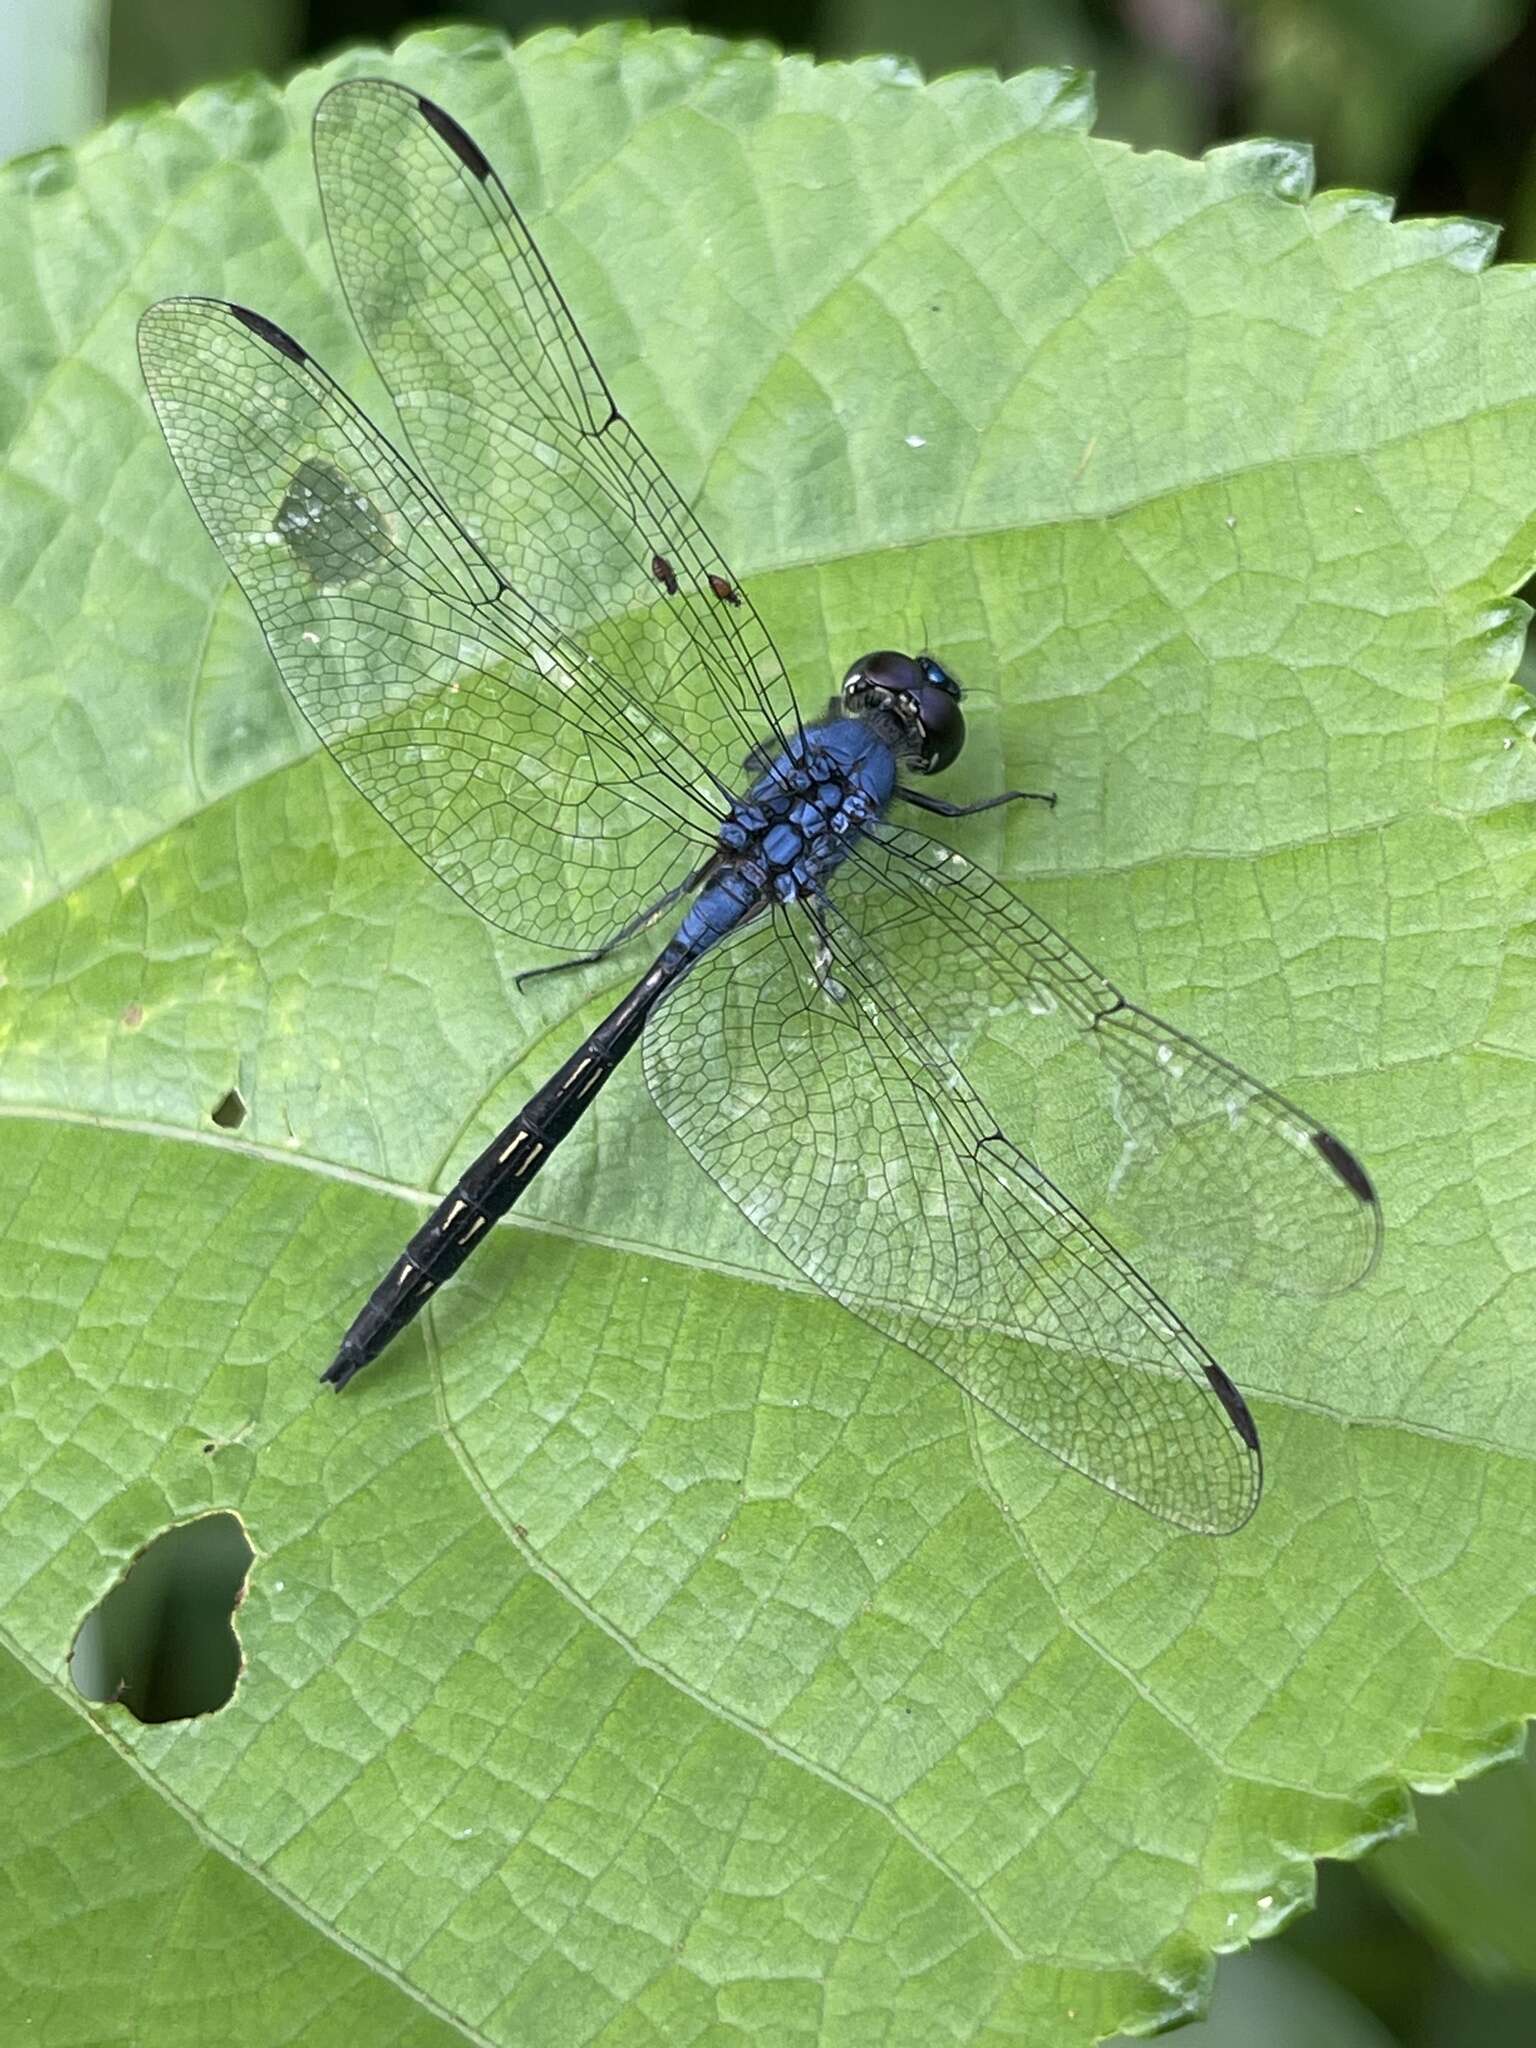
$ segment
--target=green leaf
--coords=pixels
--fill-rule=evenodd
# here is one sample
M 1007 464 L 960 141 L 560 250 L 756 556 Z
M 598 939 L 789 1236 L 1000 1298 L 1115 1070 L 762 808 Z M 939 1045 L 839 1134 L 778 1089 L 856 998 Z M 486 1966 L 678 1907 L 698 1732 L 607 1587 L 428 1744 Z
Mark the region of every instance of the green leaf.
M 1536 1699 L 1527 1572 L 1536 1522 L 1530 1096 L 1535 760 L 1514 692 L 1536 456 L 1536 293 L 1469 223 L 1393 223 L 1367 195 L 1309 198 L 1302 151 L 1252 143 L 1191 163 L 1094 141 L 1079 77 L 917 79 L 890 62 L 826 68 L 683 35 L 614 30 L 505 46 L 461 31 L 121 121 L 83 149 L 14 166 L 0 208 L 9 313 L 1 370 L 0 654 L 8 684 L 0 1068 L 7 1258 L 0 1604 L 30 1831 L 5 1847 L 8 1945 L 34 2039 L 208 2039 L 260 2040 L 465 2034 L 487 2042 L 1072 2043 L 1194 2009 L 1214 1950 L 1272 1929 L 1311 1897 L 1313 1856 L 1350 1854 L 1404 1824 L 1408 1784 L 1444 1784 L 1507 1746 Z M 1297 1097 L 1359 1145 L 1384 1191 L 1388 1249 L 1368 1286 L 1321 1308 L 1225 1287 L 1136 1251 L 1254 1402 L 1271 1474 L 1260 1514 L 1228 1543 L 1175 1535 L 991 1427 L 936 1373 L 802 1291 L 704 1183 L 624 1076 L 433 1316 L 338 1403 L 312 1377 L 434 1190 L 579 1040 L 620 982 L 511 985 L 528 956 L 449 897 L 310 748 L 248 615 L 182 496 L 136 378 L 134 320 L 162 292 L 225 292 L 288 326 L 371 407 L 383 404 L 337 301 L 308 168 L 307 118 L 325 84 L 364 69 L 404 76 L 471 126 L 527 209 L 627 412 L 703 505 L 812 702 L 860 649 L 933 639 L 980 700 L 955 791 L 1055 786 L 1058 812 L 977 820 L 964 842 L 1139 997 Z M 238 1623 L 248 1669 L 221 1713 L 152 1729 L 74 1695 L 66 1671 L 78 1623 L 160 1528 L 216 1505 L 239 1513 L 257 1557 Z M 1074 1133 L 1044 1087 L 1030 1142 L 1071 1165 Z M 231 1087 L 251 1106 L 238 1132 L 212 1121 Z M 1018 1019 L 988 1026 L 1005 1077 Z

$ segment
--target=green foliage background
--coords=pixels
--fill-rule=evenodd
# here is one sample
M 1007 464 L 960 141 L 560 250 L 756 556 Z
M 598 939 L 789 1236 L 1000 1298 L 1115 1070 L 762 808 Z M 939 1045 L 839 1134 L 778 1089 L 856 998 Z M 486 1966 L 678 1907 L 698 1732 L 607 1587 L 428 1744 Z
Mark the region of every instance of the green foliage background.
M 282 94 L 249 84 L 14 167 L 0 216 L 0 265 L 15 297 L 1 399 L 0 662 L 7 680 L 3 1012 L 6 1418 L 0 1479 L 8 1747 L 19 1833 L 5 1861 L 8 1944 L 36 2039 L 78 2039 L 82 2016 L 123 2013 L 126 2038 L 325 2039 L 353 2027 L 484 2040 L 1084 2041 L 1197 1998 L 1213 1949 L 1276 1927 L 1310 1896 L 1312 1857 L 1351 1853 L 1404 1824 L 1407 1783 L 1441 1784 L 1513 1746 L 1533 1697 L 1528 722 L 1510 681 L 1524 612 L 1508 601 L 1531 558 L 1536 299 L 1466 222 L 1392 224 L 1359 193 L 1308 199 L 1308 163 L 1294 148 L 1244 146 L 1199 164 L 1091 140 L 1080 78 L 927 88 L 892 64 L 821 71 L 678 36 L 549 37 L 515 58 L 473 34 L 417 41 L 389 61 L 478 133 L 523 196 L 626 407 L 696 489 L 813 697 L 853 647 L 921 636 L 991 697 L 965 771 L 977 788 L 1049 775 L 1063 804 L 1049 827 L 1017 820 L 973 844 L 1107 967 L 1178 1021 L 1300 1094 L 1358 1141 L 1379 1174 L 1390 1248 L 1359 1297 L 1317 1312 L 1158 1272 L 1254 1399 L 1271 1457 L 1272 1493 L 1254 1526 L 1224 1546 L 1154 1528 L 968 1413 L 952 1391 L 774 1271 L 621 1088 L 538 1189 L 539 1230 L 502 1233 L 440 1313 L 441 1348 L 403 1347 L 354 1403 L 316 1401 L 309 1372 L 425 1193 L 590 1024 L 607 991 L 513 999 L 524 958 L 445 898 L 306 746 L 251 623 L 182 499 L 135 382 L 132 321 L 172 289 L 223 291 L 262 306 L 377 406 L 335 296 L 307 169 L 306 116 L 328 72 Z M 162 1729 L 86 1709 L 65 1670 L 76 1626 L 165 1522 L 228 1506 L 258 1553 L 240 1628 L 249 1668 L 220 1715 Z M 1392 1881 L 1481 1957 L 1515 1945 L 1482 1915 L 1457 1934 L 1453 1850 L 1400 1852 Z M 232 1083 L 252 1103 L 238 1137 L 208 1113 Z

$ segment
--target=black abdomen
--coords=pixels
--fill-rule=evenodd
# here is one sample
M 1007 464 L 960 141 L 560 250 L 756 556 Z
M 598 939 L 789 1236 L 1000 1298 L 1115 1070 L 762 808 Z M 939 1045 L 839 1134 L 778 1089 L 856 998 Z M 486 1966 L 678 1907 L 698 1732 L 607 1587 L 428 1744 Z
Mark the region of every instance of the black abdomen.
M 590 1105 L 637 1038 L 654 1005 L 691 962 L 693 950 L 673 940 L 649 972 L 461 1176 L 456 1185 L 419 1228 L 351 1324 L 321 1381 L 339 1390 L 413 1320 L 439 1286 L 456 1272 L 494 1223 L 511 1208 Z

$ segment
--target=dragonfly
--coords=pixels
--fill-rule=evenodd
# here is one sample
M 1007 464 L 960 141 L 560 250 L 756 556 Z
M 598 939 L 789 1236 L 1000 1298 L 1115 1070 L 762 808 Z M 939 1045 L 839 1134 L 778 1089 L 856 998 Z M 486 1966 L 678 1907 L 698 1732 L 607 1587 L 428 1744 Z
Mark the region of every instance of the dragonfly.
M 404 1329 L 519 1199 L 637 1044 L 650 1097 L 696 1161 L 800 1274 L 876 1331 L 937 1367 L 994 1417 L 1080 1473 L 1184 1529 L 1223 1534 L 1246 1522 L 1262 1490 L 1260 1434 L 1235 1383 L 1142 1275 L 1001 1126 L 961 1067 L 960 1044 L 979 1016 L 1016 1015 L 1024 1034 L 1047 1017 L 1084 1045 L 1124 1146 L 1116 1176 L 1177 1249 L 1217 1271 L 1295 1294 L 1327 1296 L 1363 1278 L 1380 1246 L 1380 1208 L 1369 1174 L 1341 1138 L 1294 1104 L 1129 999 L 996 877 L 920 826 L 1038 797 L 1013 789 L 961 804 L 922 786 L 956 763 L 966 736 L 961 684 L 934 653 L 878 649 L 856 659 L 808 717 L 750 594 L 618 406 L 520 212 L 481 148 L 447 112 L 400 82 L 366 78 L 335 85 L 317 105 L 312 139 L 323 214 L 345 297 L 399 419 L 395 440 L 377 428 L 298 342 L 261 313 L 213 297 L 171 297 L 142 315 L 138 348 L 149 395 L 190 499 L 252 607 L 288 689 L 342 771 L 447 886 L 494 925 L 567 956 L 542 972 L 598 965 L 668 920 L 666 940 L 603 1021 L 461 1174 L 365 1302 L 321 1379 L 339 1391 Z

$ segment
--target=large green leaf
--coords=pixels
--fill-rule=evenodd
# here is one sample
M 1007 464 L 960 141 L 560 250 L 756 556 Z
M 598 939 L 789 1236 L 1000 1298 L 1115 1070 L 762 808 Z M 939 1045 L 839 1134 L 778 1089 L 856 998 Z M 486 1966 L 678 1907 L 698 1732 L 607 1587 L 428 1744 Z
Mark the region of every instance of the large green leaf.
M 19 164 L 4 192 L 3 804 L 4 1427 L 0 1596 L 25 1823 L 5 1848 L 8 1955 L 34 2039 L 247 2040 L 468 2036 L 490 2042 L 1075 2042 L 1192 2007 L 1216 1949 L 1274 1927 L 1310 1895 L 1315 1854 L 1347 1854 L 1402 1824 L 1409 1783 L 1444 1784 L 1503 1746 L 1536 1699 L 1528 1561 L 1536 1534 L 1530 924 L 1536 763 L 1514 704 L 1536 452 L 1536 294 L 1467 223 L 1396 224 L 1367 196 L 1309 197 L 1302 153 L 1258 143 L 1190 163 L 1092 141 L 1083 82 L 1059 73 L 921 84 L 895 64 L 822 68 L 683 36 L 618 30 L 505 46 L 460 32 L 122 121 L 80 152 Z M 931 638 L 984 700 L 956 789 L 1054 785 L 1058 812 L 982 819 L 965 841 L 1153 1005 L 1298 1096 L 1361 1146 L 1384 1190 L 1388 1250 L 1368 1287 L 1322 1308 L 1229 1289 L 1139 1253 L 1254 1400 L 1271 1470 L 1261 1513 L 1228 1543 L 1178 1535 L 1005 1438 L 938 1375 L 792 1284 L 665 1136 L 635 1075 L 618 1081 L 527 1205 L 444 1296 L 433 1321 L 336 1402 L 312 1378 L 426 1198 L 612 1000 L 589 976 L 512 989 L 526 953 L 477 922 L 396 843 L 299 730 L 249 616 L 183 498 L 135 376 L 133 322 L 160 292 L 214 290 L 261 306 L 377 405 L 336 297 L 308 170 L 307 116 L 333 76 L 383 68 L 410 79 L 470 124 L 522 199 L 629 412 L 706 508 L 812 701 L 861 648 Z M 249 1666 L 230 1706 L 198 1723 L 149 1729 L 73 1696 L 65 1668 L 78 1622 L 149 1536 L 213 1503 L 239 1511 L 257 1556 L 239 1625 Z M 1072 1145 L 1045 1089 L 1032 1135 L 1048 1165 Z M 237 1134 L 210 1121 L 231 1085 L 252 1108 Z

